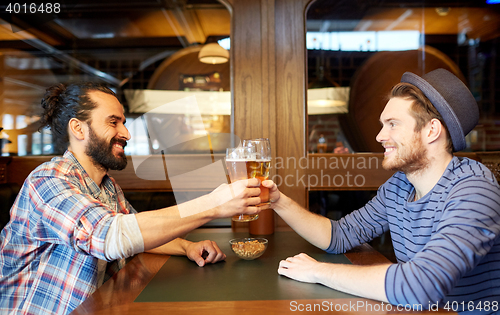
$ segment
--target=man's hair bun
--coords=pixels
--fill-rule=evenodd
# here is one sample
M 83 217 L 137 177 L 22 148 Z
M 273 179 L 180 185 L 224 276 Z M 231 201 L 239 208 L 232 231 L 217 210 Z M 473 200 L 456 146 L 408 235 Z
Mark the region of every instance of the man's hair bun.
M 40 121 L 42 127 L 51 126 L 54 118 L 60 110 L 60 97 L 66 90 L 66 85 L 62 84 L 58 84 L 48 88 L 45 93 L 41 101 L 41 103 L 43 110 Z

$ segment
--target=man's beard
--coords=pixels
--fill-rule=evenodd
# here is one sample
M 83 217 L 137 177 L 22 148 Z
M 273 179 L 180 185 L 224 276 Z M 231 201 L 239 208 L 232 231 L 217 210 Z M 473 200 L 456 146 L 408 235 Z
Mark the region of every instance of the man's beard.
M 416 173 L 421 171 L 428 167 L 430 162 L 427 157 L 427 150 L 424 146 L 421 139 L 418 137 L 418 133 L 415 133 L 414 137 L 410 143 L 406 145 L 397 145 L 396 153 L 393 157 L 385 158 L 382 163 L 382 167 L 386 170 L 393 171 L 400 171 L 408 175 Z
M 106 168 L 104 169 L 109 170 L 107 169 L 116 170 L 122 170 L 126 167 L 127 163 L 127 159 L 124 153 L 120 153 L 117 158 L 112 152 L 114 143 L 118 143 L 124 147 L 127 145 L 125 140 L 115 138 L 111 139 L 109 143 L 104 139 L 99 138 L 94 132 L 90 126 L 89 131 L 89 141 L 87 146 L 85 152 L 91 159 L 95 166 Z

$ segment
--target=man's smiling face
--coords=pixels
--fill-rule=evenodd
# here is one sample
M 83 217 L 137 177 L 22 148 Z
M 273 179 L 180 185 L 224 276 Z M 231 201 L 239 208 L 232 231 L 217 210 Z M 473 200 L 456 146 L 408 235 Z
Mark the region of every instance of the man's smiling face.
M 92 111 L 89 127 L 89 137 L 85 153 L 92 159 L 93 163 L 106 169 L 120 170 L 125 168 L 127 164 L 127 160 L 124 151 L 126 145 L 126 141 L 130 139 L 130 134 L 124 124 L 125 118 L 123 108 L 117 99 L 112 95 L 98 91 L 92 91 L 88 93 L 91 100 L 97 104 L 96 108 Z
M 384 158 L 382 165 L 384 169 L 394 171 L 401 171 L 408 174 L 427 168 L 429 162 L 427 158 L 427 150 L 422 141 L 421 132 L 415 132 L 416 121 L 410 114 L 410 109 L 412 101 L 397 97 L 395 97 L 388 102 L 380 117 L 382 128 L 376 138 L 382 145 L 385 149 Z

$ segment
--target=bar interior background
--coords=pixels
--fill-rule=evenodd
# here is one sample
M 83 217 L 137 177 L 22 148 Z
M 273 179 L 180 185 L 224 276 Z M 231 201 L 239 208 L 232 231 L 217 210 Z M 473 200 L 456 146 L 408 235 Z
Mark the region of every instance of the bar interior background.
M 467 138 L 468 148 L 462 154 L 487 161 L 498 168 L 500 144 L 500 64 L 499 60 L 500 6 L 492 1 L 411 1 L 383 0 L 361 1 L 337 0 L 149 0 L 124 2 L 116 0 L 81 0 L 76 4 L 62 0 L 60 13 L 53 15 L 26 15 L 0 21 L 0 128 L 0 182 L 13 192 L 35 166 L 62 152 L 55 147 L 49 130 L 37 131 L 41 98 L 48 85 L 78 81 L 97 81 L 109 84 L 125 107 L 132 139 L 125 150 L 133 157 L 158 155 L 161 150 L 175 162 L 189 156 L 203 165 L 203 157 L 212 152 L 215 159 L 221 159 L 225 148 L 237 139 L 270 137 L 274 161 L 308 161 L 308 165 L 287 163 L 273 169 L 272 178 L 290 180 L 281 184 L 281 190 L 312 211 L 335 219 L 363 205 L 389 176 L 380 166 L 382 147 L 374 140 L 379 128 L 378 117 L 385 104 L 384 96 L 406 70 L 421 74 L 442 66 L 457 74 L 469 87 L 478 101 L 481 115 L 479 124 Z M 175 204 L 176 200 L 168 174 L 161 180 L 148 180 L 137 176 L 137 168 L 130 163 L 125 171 L 112 173 L 133 205 L 141 211 Z M 198 111 L 158 110 L 162 105 L 188 97 L 195 97 Z M 222 62 L 200 62 L 199 55 L 204 46 L 215 43 L 223 48 Z M 167 125 L 178 130 L 182 146 L 164 142 L 172 135 L 162 132 Z M 327 143 L 326 153 L 319 155 L 317 145 L 321 134 Z M 359 159 L 371 157 L 379 162 L 363 167 Z M 229 220 L 219 220 L 209 226 L 232 226 Z M 343 155 L 333 154 L 336 147 L 345 147 L 350 153 Z M 322 157 L 330 162 L 318 168 L 311 166 Z M 330 177 L 327 183 L 316 183 L 311 180 L 326 175 Z M 379 242 L 382 247 L 391 247 L 384 237 Z M 157 109 L 154 119 L 145 114 Z M 284 222 L 277 218 L 277 226 L 285 226 Z M 197 194 L 207 192 L 199 187 Z M 2 13 L 8 8 L 1 4 Z M 209 133 L 210 146 L 205 140 Z

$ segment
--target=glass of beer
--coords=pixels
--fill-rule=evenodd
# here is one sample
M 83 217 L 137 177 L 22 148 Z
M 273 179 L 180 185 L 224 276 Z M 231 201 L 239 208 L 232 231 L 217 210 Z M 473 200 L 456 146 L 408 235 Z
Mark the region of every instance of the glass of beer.
M 251 140 L 244 140 L 243 146 L 235 148 L 228 148 L 226 151 L 226 166 L 228 170 L 228 174 L 231 182 L 243 179 L 258 178 L 261 182 L 268 179 L 271 159 L 271 153 L 269 141 L 268 139 L 255 139 Z M 258 214 L 250 215 L 240 214 L 232 218 L 233 221 L 242 222 L 247 222 L 255 220 L 258 218 Z M 260 197 L 262 202 L 258 206 L 265 204 L 269 202 L 269 190 L 261 185 L 260 187 L 261 191 Z
M 248 178 L 258 178 L 261 182 L 268 179 L 271 161 L 271 149 L 269 139 L 265 138 L 260 138 L 258 139 L 243 140 L 242 146 L 245 148 L 249 148 L 251 153 L 252 158 L 251 162 L 247 165 Z M 260 196 L 262 203 L 256 206 L 263 205 L 269 203 L 269 189 L 260 184 L 261 193 Z

